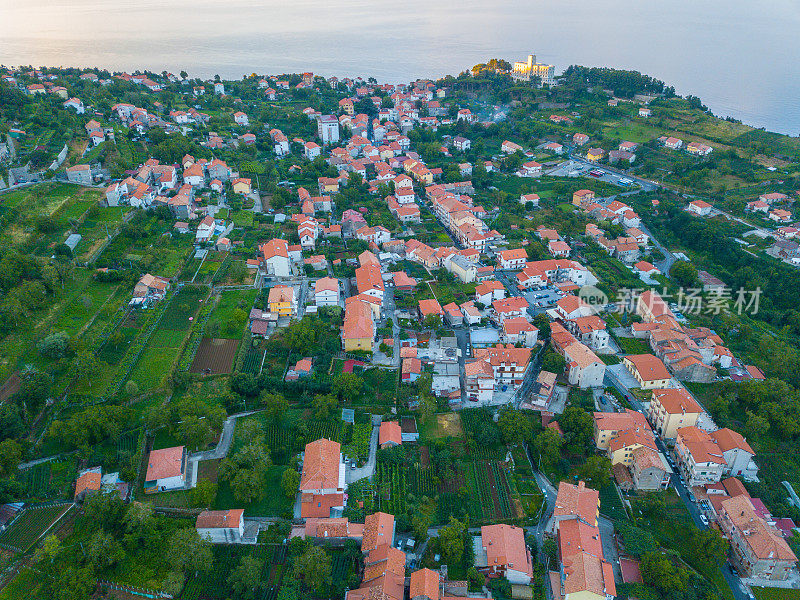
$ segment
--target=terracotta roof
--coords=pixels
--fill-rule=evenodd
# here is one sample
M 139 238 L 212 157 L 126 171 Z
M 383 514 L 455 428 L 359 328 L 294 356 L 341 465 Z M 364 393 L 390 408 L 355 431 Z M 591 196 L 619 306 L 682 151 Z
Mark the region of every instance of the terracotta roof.
M 527 549 L 524 530 L 521 528 L 505 524 L 495 524 L 481 527 L 481 542 L 487 554 L 488 566 L 505 566 L 526 574 L 531 578 L 533 575 L 533 569 L 530 555 Z
M 270 304 L 274 303 L 293 302 L 294 298 L 294 287 L 283 285 L 278 285 L 271 288 L 269 292 L 268 301 Z
M 338 279 L 328 277 L 324 277 L 316 281 L 314 285 L 315 293 L 319 293 L 323 291 L 332 291 L 339 292 L 339 283 Z
M 657 357 L 651 354 L 641 354 L 639 355 L 630 355 L 625 357 L 625 360 L 631 362 L 636 370 L 644 381 L 648 381 L 670 379 L 671 375 L 662 361 Z
M 559 548 L 562 559 L 570 557 L 582 551 L 587 552 L 597 557 L 603 558 L 603 552 L 599 529 L 577 518 L 561 520 L 558 524 L 558 538 Z
M 419 301 L 418 306 L 419 310 L 423 317 L 433 314 L 443 316 L 443 311 L 441 306 L 436 299 L 425 299 Z
M 320 439 L 306 445 L 301 481 L 299 487 L 300 491 L 316 489 L 337 489 L 339 484 L 341 448 L 340 443 L 326 439 Z
M 374 332 L 374 324 L 372 318 L 372 310 L 369 304 L 357 298 L 347 298 L 352 302 L 346 302 L 344 323 L 342 329 L 344 339 L 372 339 Z
M 797 558 L 779 532 L 775 528 L 768 525 L 762 518 L 758 516 L 749 498 L 742 496 L 737 496 L 721 502 L 721 506 L 723 511 L 755 556 L 764 560 L 779 560 L 795 562 Z
M 233 510 L 204 511 L 199 514 L 196 521 L 196 529 L 202 529 L 231 528 L 238 528 L 243 518 L 244 509 L 231 509 Z
M 393 541 L 393 537 L 395 524 L 395 520 L 393 515 L 381 512 L 377 512 L 366 516 L 362 541 L 362 552 L 368 552 L 382 545 L 390 546 Z
M 616 592 L 611 565 L 602 559 L 585 552 L 580 552 L 563 561 L 563 566 L 565 577 L 563 587 L 563 591 L 566 595 L 577 594 L 584 591 L 592 592 L 598 596 L 604 598 L 609 596 L 614 597 Z
M 711 433 L 712 438 L 720 448 L 724 452 L 735 449 L 740 449 L 745 451 L 754 456 L 755 456 L 755 453 L 743 436 L 739 433 L 728 428 L 723 428 Z
M 181 475 L 184 469 L 184 446 L 151 451 L 148 460 L 148 468 L 146 474 L 145 481 L 153 481 Z
M 92 470 L 83 473 L 77 478 L 75 489 L 75 496 L 76 498 L 85 491 L 99 491 L 101 487 L 101 482 L 102 476 L 99 470 L 96 471 Z
M 420 597 L 428 598 L 430 600 L 439 600 L 440 594 L 439 585 L 440 581 L 440 577 L 438 573 L 428 568 L 423 568 L 411 574 L 409 596 L 410 600 Z
M 711 463 L 725 465 L 726 462 L 719 447 L 707 432 L 695 426 L 690 426 L 677 429 L 677 437 L 678 443 L 683 445 L 691 455 L 695 463 Z
M 591 524 L 596 524 L 599 502 L 599 491 L 585 487 L 585 483 L 582 481 L 575 485 L 562 481 L 559 485 L 555 508 L 554 511 L 554 516 L 576 516 Z
M 385 422 L 382 422 L 379 429 L 379 446 L 389 442 L 395 443 L 399 445 L 402 444 L 402 432 L 399 423 L 395 421 L 389 421 Z M 406 359 L 402 362 L 413 360 L 419 360 L 417 359 Z
M 277 256 L 287 258 L 289 257 L 288 243 L 286 240 L 275 238 L 261 245 L 259 248 L 262 254 L 263 259 L 266 260 Z
M 668 414 L 699 414 L 703 412 L 702 408 L 694 399 L 686 389 L 681 388 L 679 389 L 672 389 L 654 390 L 652 394 L 653 401 L 658 401 Z
M 641 427 L 651 429 L 645 416 L 638 412 L 630 409 L 626 409 L 625 413 L 594 412 L 593 416 L 597 429 L 601 431 L 620 431 L 632 428 Z
M 592 350 L 580 342 L 574 341 L 568 344 L 563 350 L 566 357 L 568 357 L 570 362 L 581 368 L 585 368 L 602 362 Z

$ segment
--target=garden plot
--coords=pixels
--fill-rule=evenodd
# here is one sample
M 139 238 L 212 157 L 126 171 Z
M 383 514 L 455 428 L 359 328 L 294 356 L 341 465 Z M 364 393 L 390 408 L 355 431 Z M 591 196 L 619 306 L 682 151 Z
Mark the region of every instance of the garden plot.
M 16 519 L 10 528 L 0 534 L 0 545 L 17 552 L 23 553 L 28 551 L 49 528 L 74 505 L 65 503 L 38 508 L 34 507 L 26 510 Z
M 204 337 L 201 342 L 198 348 L 193 362 L 189 371 L 193 373 L 218 374 L 227 374 L 231 373 L 239 341 L 232 339 L 224 339 Z

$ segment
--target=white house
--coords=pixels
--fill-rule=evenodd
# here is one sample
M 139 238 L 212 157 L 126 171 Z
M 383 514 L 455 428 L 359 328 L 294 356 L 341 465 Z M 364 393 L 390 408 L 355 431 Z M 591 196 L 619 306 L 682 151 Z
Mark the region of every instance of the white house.
M 260 257 L 260 262 L 266 273 L 278 277 L 287 278 L 291 276 L 291 261 L 289 255 L 288 241 L 276 238 L 263 244 L 259 247 Z
M 196 520 L 196 529 L 198 534 L 203 538 L 208 540 L 213 543 L 240 543 L 244 535 L 244 509 L 231 509 L 233 510 L 204 511 L 199 514 Z
M 335 306 L 339 304 L 340 296 L 338 279 L 327 277 L 316 280 L 314 286 L 314 298 L 316 306 Z
M 144 489 L 146 493 L 156 493 L 184 488 L 187 460 L 187 454 L 184 446 L 164 449 L 151 451 L 148 460 L 148 466 L 144 483 Z
M 313 160 L 321 154 L 321 150 L 319 145 L 314 142 L 309 141 L 304 144 L 304 154 L 309 160 Z
M 687 211 L 700 216 L 706 216 L 710 214 L 711 208 L 710 204 L 702 200 L 694 200 L 689 203 L 686 210 Z
M 602 387 L 605 370 L 605 364 L 596 356 L 592 350 L 582 343 L 576 341 L 564 348 L 564 354 L 567 361 L 567 366 L 568 382 L 573 385 L 577 385 L 583 389 L 591 387 Z

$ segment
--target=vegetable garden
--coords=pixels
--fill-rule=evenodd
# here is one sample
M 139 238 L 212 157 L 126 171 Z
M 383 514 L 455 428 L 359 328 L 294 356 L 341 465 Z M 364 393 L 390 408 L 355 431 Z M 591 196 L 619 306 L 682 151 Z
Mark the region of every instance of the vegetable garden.
M 0 544 L 10 550 L 22 553 L 27 552 L 48 529 L 74 505 L 67 503 L 62 504 L 52 505 L 39 508 L 35 507 L 26 510 L 13 522 L 12 526 L 0 535 Z

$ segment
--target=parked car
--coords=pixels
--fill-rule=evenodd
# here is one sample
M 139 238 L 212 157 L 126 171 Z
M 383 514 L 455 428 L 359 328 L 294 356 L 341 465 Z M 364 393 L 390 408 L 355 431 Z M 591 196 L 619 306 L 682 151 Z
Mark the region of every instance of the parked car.
M 703 514 L 701 514 L 700 517 L 701 522 L 706 526 L 710 525 L 709 524 L 708 518 Z

